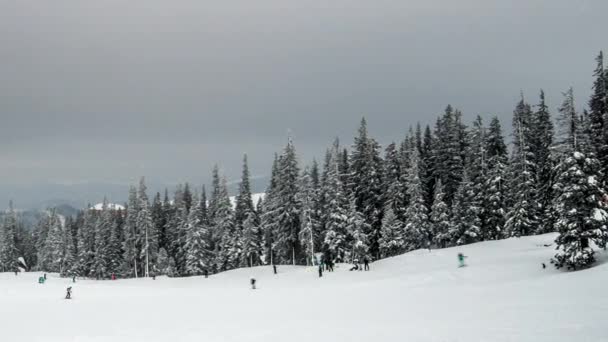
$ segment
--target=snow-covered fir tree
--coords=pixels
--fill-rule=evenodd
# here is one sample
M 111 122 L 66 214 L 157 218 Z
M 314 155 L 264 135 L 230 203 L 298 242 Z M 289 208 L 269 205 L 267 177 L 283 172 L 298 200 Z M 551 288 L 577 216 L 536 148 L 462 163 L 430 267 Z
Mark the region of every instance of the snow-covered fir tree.
M 382 199 L 383 183 L 382 179 L 383 169 L 382 160 L 379 154 L 379 144 L 372 138 L 368 136 L 366 119 L 362 119 L 359 129 L 352 148 L 352 152 L 350 157 L 351 177 L 351 181 L 353 185 L 353 194 L 358 211 L 364 215 L 366 222 L 370 226 L 370 231 L 366 233 L 368 237 L 370 245 L 370 254 L 377 256 L 379 253 L 379 235 L 382 224 L 382 218 L 384 207 Z
M 213 254 L 207 240 L 208 234 L 206 225 L 201 219 L 201 214 L 203 203 L 197 200 L 189 213 L 187 224 L 187 233 L 186 242 L 184 247 L 186 252 L 185 263 L 185 272 L 189 275 L 202 275 L 206 271 L 211 272 L 213 263 Z M 169 267 L 165 260 L 162 260 L 164 264 L 159 267 L 166 273 L 171 271 L 166 269 Z
M 279 159 L 278 166 L 277 189 L 277 205 L 276 212 L 278 225 L 277 226 L 275 241 L 279 258 L 284 263 L 291 263 L 295 264 L 304 262 L 305 258 L 302 251 L 299 237 L 301 214 L 301 205 L 298 194 L 299 192 L 298 182 L 299 178 L 299 171 L 295 148 L 290 138 L 285 148 Z
M 484 214 L 482 219 L 481 232 L 483 240 L 494 240 L 501 239 L 504 235 L 504 228 L 506 217 L 506 178 L 508 162 L 507 149 L 504 140 L 500 123 L 497 117 L 493 117 L 488 128 L 488 133 L 486 139 L 487 167 L 487 175 L 485 178 L 484 195 L 482 200 L 482 204 L 484 208 Z
M 251 267 L 260 265 L 260 262 L 263 251 L 263 244 L 262 233 L 258 224 L 258 220 L 254 211 L 250 211 L 243 223 L 242 239 L 241 246 L 242 250 L 241 267 L 245 267 L 247 266 Z
M 404 240 L 404 231 L 402 223 L 397 218 L 392 209 L 389 207 L 384 214 L 380 233 L 379 246 L 380 252 L 382 257 L 388 257 L 396 255 L 403 252 L 405 243 Z
M 450 238 L 449 234 L 451 226 L 451 219 L 448 205 L 445 203 L 444 198 L 445 194 L 443 189 L 443 185 L 440 179 L 435 182 L 434 197 L 433 203 L 431 209 L 430 221 L 431 227 L 431 234 L 433 237 L 433 245 L 436 247 L 443 248 L 448 246 L 450 242 Z
M 524 102 L 523 95 L 515 110 L 513 118 L 513 148 L 510 166 L 510 202 L 511 206 L 507 214 L 507 218 L 505 226 L 506 234 L 512 237 L 519 237 L 529 235 L 536 229 L 538 222 L 537 183 L 534 174 L 536 167 L 534 160 L 533 148 L 531 144 L 534 140 L 532 137 L 533 133 L 532 126 L 532 111 L 530 105 Z
M 419 168 L 420 162 L 420 155 L 417 147 L 411 152 L 410 163 L 409 178 L 407 184 L 407 191 L 410 197 L 409 203 L 405 212 L 404 235 L 405 250 L 412 250 L 420 248 L 430 248 L 432 239 L 430 223 L 425 198 L 422 180 L 420 178 L 420 172 Z
M 553 260 L 557 268 L 565 267 L 569 269 L 578 269 L 590 266 L 595 260 L 592 242 L 599 247 L 605 247 L 608 240 L 608 214 L 605 202 L 606 194 L 599 181 L 601 174 L 600 163 L 593 154 L 585 155 L 580 152 L 571 150 L 570 154 L 564 159 L 559 167 L 561 172 L 554 187 L 558 195 L 554 204 L 559 214 L 556 221 L 556 227 L 559 234 L 555 241 L 558 251 Z
M 339 173 L 339 146 L 336 139 L 330 153 L 326 166 L 325 175 L 326 178 L 323 187 L 324 202 L 325 206 L 324 211 L 326 216 L 325 223 L 324 251 L 328 258 L 345 260 L 344 259 L 349 249 L 347 243 L 348 234 L 347 233 L 348 219 L 347 215 L 348 211 L 348 199 L 346 195 L 346 187 L 341 181 Z
M 17 244 L 17 216 L 11 200 L 8 209 L 4 216 L 0 232 L 0 265 L 3 272 L 10 272 L 18 270 L 19 265 L 18 258 L 19 258 Z
M 473 190 L 474 188 L 468 176 L 468 172 L 465 171 L 461 184 L 457 191 L 452 208 L 452 225 L 448 234 L 452 245 L 462 245 L 480 241 L 481 239 L 481 232 L 480 203 L 477 199 Z

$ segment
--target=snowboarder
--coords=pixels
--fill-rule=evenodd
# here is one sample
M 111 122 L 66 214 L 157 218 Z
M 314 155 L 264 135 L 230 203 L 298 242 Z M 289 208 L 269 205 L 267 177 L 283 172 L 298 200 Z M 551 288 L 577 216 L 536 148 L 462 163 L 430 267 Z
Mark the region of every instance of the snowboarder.
M 323 271 L 323 263 L 322 261 L 319 265 L 318 270 L 319 277 L 322 277 Z
M 273 264 L 273 269 L 275 276 L 277 273 L 277 269 L 276 265 Z
M 257 289 L 256 288 L 256 279 L 253 277 L 252 276 L 250 282 L 253 290 Z
M 207 278 L 208 278 L 208 271 L 206 268 L 204 271 L 204 277 Z
M 47 280 L 47 275 L 45 272 L 43 276 L 45 281 Z
M 71 293 L 72 287 L 67 287 L 66 295 L 65 299 L 71 299 Z
M 116 277 L 114 273 L 112 273 L 111 276 L 111 280 L 116 280 Z
M 44 284 L 45 280 L 44 281 L 44 277 L 40 276 L 38 282 L 39 280 L 39 284 Z
M 544 263 L 542 263 L 542 268 L 545 269 L 546 268 L 546 264 Z
M 369 265 L 369 259 L 366 257 L 365 256 L 363 260 L 364 264 L 364 269 L 365 271 L 369 271 L 370 270 Z
M 356 260 L 355 263 L 352 268 L 349 269 L 349 271 L 355 271 L 359 269 L 359 267 L 357 263 L 356 264 Z
M 72 278 L 73 283 L 77 282 L 76 281 L 76 277 L 74 274 Z
M 465 262 L 465 258 L 467 258 L 468 257 L 462 254 L 463 253 L 458 253 L 458 255 L 459 267 L 463 267 L 466 266 Z
M 335 271 L 333 269 L 334 261 L 332 260 L 328 260 L 327 264 L 328 266 L 328 270 L 331 272 Z

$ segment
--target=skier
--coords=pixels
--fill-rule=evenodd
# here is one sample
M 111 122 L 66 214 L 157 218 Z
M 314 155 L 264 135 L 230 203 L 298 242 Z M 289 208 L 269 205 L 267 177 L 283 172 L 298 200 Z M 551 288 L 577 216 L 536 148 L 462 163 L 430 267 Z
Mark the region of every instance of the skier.
M 68 287 L 66 292 L 66 296 L 65 299 L 71 299 L 71 293 L 72 287 Z
M 370 270 L 369 265 L 369 259 L 366 257 L 365 256 L 363 260 L 364 264 L 364 269 L 365 271 L 369 271 Z
M 253 290 L 257 289 L 256 288 L 256 279 L 253 277 L 252 276 L 250 282 Z
M 277 273 L 277 269 L 276 265 L 273 264 L 273 269 L 275 276 Z
M 459 267 L 463 267 L 467 265 L 465 263 L 465 258 L 467 258 L 468 257 L 462 254 L 463 253 L 458 253 Z
M 323 271 L 323 263 L 322 261 L 319 265 L 318 270 L 319 277 L 322 277 Z
M 208 278 L 208 270 L 206 269 L 205 268 L 204 273 L 205 278 Z

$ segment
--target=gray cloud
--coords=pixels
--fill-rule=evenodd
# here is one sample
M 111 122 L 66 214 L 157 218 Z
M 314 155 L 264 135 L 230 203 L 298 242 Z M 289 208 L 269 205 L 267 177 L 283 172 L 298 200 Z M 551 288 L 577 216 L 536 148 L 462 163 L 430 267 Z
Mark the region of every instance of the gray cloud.
M 197 0 L 172 1 L 150 0 L 85 2 L 74 0 L 36 1 L 0 1 L 0 183 L 114 181 L 127 183 L 144 174 L 162 184 L 188 180 L 199 183 L 206 181 L 213 162 L 220 162 L 230 178 L 238 178 L 242 153 L 249 153 L 253 174 L 267 174 L 274 151 L 281 150 L 290 129 L 304 161 L 320 154 L 335 135 L 350 144 L 360 116 L 367 115 L 372 133 L 384 143 L 403 136 L 408 126 L 418 121 L 430 122 L 449 102 L 463 110 L 468 120 L 477 114 L 498 114 L 508 127 L 512 108 L 521 90 L 535 103 L 539 88 L 544 87 L 553 110 L 560 102 L 560 92 L 574 85 L 580 107 L 586 101 L 592 81 L 593 58 L 605 45 L 605 15 L 608 5 L 604 0 L 430 1 L 415 0 L 333 1 L 240 0 L 224 2 Z

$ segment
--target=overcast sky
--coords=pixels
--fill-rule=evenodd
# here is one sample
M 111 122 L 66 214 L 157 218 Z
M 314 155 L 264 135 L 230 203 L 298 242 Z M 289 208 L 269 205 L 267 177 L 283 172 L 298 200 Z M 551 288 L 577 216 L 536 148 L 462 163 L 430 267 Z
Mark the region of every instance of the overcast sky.
M 497 115 L 510 127 L 511 111 L 522 89 L 530 102 L 536 102 L 539 88 L 544 87 L 554 113 L 563 91 L 574 85 L 579 106 L 585 105 L 591 85 L 594 59 L 600 49 L 606 49 L 608 0 L 522 0 L 500 1 L 476 0 L 304 0 L 243 0 L 221 1 L 195 0 L 90 0 L 0 0 L 0 184 L 111 182 L 127 183 L 144 174 L 154 183 L 207 182 L 213 163 L 218 162 L 232 180 L 239 176 L 242 154 L 248 152 L 253 175 L 267 175 L 274 152 L 282 148 L 290 129 L 303 162 L 320 155 L 336 135 L 349 145 L 362 115 L 368 118 L 371 134 L 383 143 L 402 137 L 410 124 L 430 122 L 449 102 L 463 111 L 468 122 L 476 114 Z

